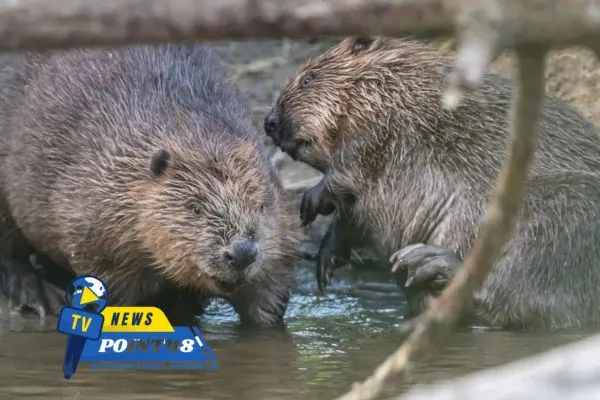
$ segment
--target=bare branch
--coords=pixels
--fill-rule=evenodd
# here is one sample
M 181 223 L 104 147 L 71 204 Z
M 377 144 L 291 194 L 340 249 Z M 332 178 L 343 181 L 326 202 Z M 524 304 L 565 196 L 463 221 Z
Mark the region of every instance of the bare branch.
M 454 71 L 450 75 L 448 79 L 449 86 L 443 96 L 443 105 L 449 109 L 454 109 L 459 105 L 465 92 L 473 90 L 477 88 L 491 63 L 503 49 L 510 34 L 507 30 L 510 26 L 504 11 L 499 1 L 493 0 L 478 2 L 466 8 L 459 13 L 456 21 L 457 29 L 457 38 L 460 45 L 457 54 L 457 64 Z
M 264 0 L 109 0 L 96 1 L 76 0 L 0 0 L 0 49 L 49 48 L 101 45 L 115 45 L 196 40 L 227 40 L 257 38 L 301 38 L 309 35 L 335 35 L 376 34 L 392 36 L 419 35 L 453 35 L 455 22 L 460 12 L 484 4 L 500 4 L 505 12 L 505 27 L 515 33 L 512 43 L 547 42 L 554 45 L 598 41 L 600 30 L 600 0 L 557 0 L 553 1 L 519 0 L 333 0 L 326 1 Z
M 402 346 L 379 366 L 372 375 L 338 400 L 363 400 L 372 399 L 379 395 L 386 380 L 393 375 L 405 371 L 408 362 L 418 356 L 430 345 L 439 342 L 447 331 L 453 327 L 463 311 L 470 303 L 476 290 L 480 288 L 487 274 L 504 246 L 516 224 L 524 195 L 525 183 L 532 160 L 537 141 L 537 131 L 536 127 L 541 99 L 544 89 L 544 64 L 547 50 L 537 46 L 529 49 L 518 47 L 516 53 L 519 72 L 518 81 L 518 89 L 513 101 L 510 142 L 503 169 L 500 174 L 494 196 L 487 212 L 481 222 L 479 234 L 473 247 L 452 281 L 426 312 L 409 323 L 410 334 Z

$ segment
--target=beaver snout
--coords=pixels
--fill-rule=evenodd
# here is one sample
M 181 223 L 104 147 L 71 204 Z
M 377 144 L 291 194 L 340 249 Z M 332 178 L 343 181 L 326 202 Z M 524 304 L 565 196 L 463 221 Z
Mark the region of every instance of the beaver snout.
M 289 155 L 292 159 L 297 160 L 300 147 L 305 142 L 294 137 L 294 125 L 287 120 L 282 120 L 280 114 L 280 109 L 277 107 L 273 107 L 266 116 L 264 120 L 264 129 L 267 135 L 273 140 L 274 144 Z
M 228 263 L 237 269 L 242 270 L 248 267 L 256 260 L 258 251 L 256 244 L 249 240 L 243 239 L 245 240 L 235 240 L 224 252 L 224 257 L 227 263 Z
M 276 144 L 278 143 L 278 134 L 280 126 L 279 118 L 278 113 L 275 107 L 273 107 L 266 116 L 264 120 L 264 129 L 267 135 L 268 136 L 273 139 Z

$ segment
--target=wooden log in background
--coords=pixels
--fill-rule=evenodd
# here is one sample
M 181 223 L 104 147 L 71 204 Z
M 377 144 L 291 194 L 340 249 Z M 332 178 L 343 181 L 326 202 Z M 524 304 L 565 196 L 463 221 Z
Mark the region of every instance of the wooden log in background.
M 600 0 L 563 0 L 547 1 L 525 0 L 255 0 L 45 0 L 0 0 L 0 50 L 29 48 L 33 49 L 101 45 L 114 45 L 196 40 L 229 40 L 257 38 L 300 38 L 317 35 L 329 35 L 380 34 L 397 36 L 415 34 L 428 36 L 453 34 L 455 23 L 461 12 L 475 4 L 479 7 L 501 8 L 497 16 L 505 25 L 509 21 L 511 36 L 508 41 L 518 43 L 543 41 L 558 44 L 600 42 Z

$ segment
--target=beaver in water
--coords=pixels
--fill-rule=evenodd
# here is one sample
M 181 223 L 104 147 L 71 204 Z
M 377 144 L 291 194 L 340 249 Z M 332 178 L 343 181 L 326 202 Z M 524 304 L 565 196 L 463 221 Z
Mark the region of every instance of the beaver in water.
M 318 215 L 337 212 L 366 234 L 384 257 L 390 257 L 392 269 L 407 298 L 409 315 L 422 312 L 427 300 L 438 294 L 452 277 L 476 239 L 479 221 L 485 212 L 506 151 L 509 129 L 511 81 L 489 73 L 481 89 L 468 95 L 456 111 L 443 110 L 441 97 L 454 61 L 426 44 L 413 40 L 376 37 L 350 37 L 316 57 L 306 61 L 286 84 L 264 122 L 267 134 L 288 154 L 323 171 L 323 181 L 305 192 L 300 211 L 305 225 Z M 510 329 L 527 328 L 554 329 L 600 323 L 600 202 L 600 141 L 595 127 L 564 102 L 545 97 L 539 123 L 540 138 L 518 226 L 474 300 L 474 314 L 490 324 Z M 321 246 L 317 279 L 324 282 L 348 251 L 340 248 L 345 234 L 332 226 Z
M 281 324 L 293 283 L 293 265 L 298 256 L 298 225 L 283 202 L 283 190 L 264 148 L 261 134 L 238 90 L 228 80 L 226 67 L 211 49 L 195 44 L 121 47 L 116 49 L 86 49 L 9 55 L 0 64 L 2 82 L 1 163 L 1 194 L 17 231 L 32 245 L 34 255 L 46 257 L 52 267 L 98 276 L 108 284 L 112 305 L 170 305 L 166 311 L 170 318 L 194 302 L 199 308 L 208 298 L 224 298 L 232 304 L 244 325 L 272 326 Z M 33 252 L 23 251 L 9 259 L 22 261 Z

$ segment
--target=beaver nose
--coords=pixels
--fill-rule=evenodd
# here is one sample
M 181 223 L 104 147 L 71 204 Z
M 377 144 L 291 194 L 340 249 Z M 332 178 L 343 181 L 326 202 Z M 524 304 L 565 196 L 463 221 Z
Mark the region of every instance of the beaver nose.
M 270 137 L 274 138 L 274 136 L 277 132 L 279 127 L 279 121 L 277 113 L 274 107 L 266 116 L 264 120 L 264 129 L 267 135 Z
M 248 240 L 240 240 L 233 242 L 229 249 L 225 253 L 225 257 L 228 262 L 232 264 L 235 268 L 242 269 L 246 268 L 252 264 L 256 260 L 257 252 L 257 246 L 252 241 Z

